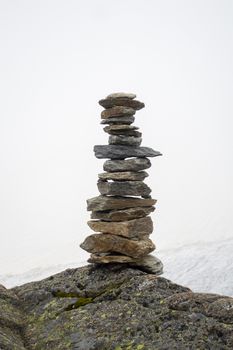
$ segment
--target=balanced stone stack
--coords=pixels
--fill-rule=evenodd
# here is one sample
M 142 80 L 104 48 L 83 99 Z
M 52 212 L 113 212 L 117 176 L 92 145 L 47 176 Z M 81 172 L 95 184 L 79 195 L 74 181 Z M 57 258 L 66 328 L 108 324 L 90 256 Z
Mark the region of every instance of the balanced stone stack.
M 105 124 L 104 131 L 109 134 L 109 145 L 97 145 L 93 147 L 96 158 L 107 159 L 103 166 L 104 172 L 98 175 L 99 179 L 97 184 L 100 195 L 87 200 L 87 210 L 91 212 L 91 220 L 87 223 L 95 233 L 87 237 L 80 247 L 92 254 L 87 262 L 98 264 L 121 263 L 139 267 L 149 273 L 162 274 L 163 265 L 159 259 L 149 254 L 156 248 L 149 236 L 153 230 L 153 223 L 149 214 L 154 211 L 156 200 L 151 198 L 151 189 L 143 181 L 149 174 L 145 171 L 152 165 L 148 158 L 158 156 L 162 154 L 147 147 L 141 147 L 142 135 L 138 127 L 132 125 L 135 119 L 135 113 L 144 107 L 144 103 L 136 100 L 136 94 L 120 93 L 114 93 L 99 101 L 100 105 L 105 108 L 101 114 L 101 124 Z

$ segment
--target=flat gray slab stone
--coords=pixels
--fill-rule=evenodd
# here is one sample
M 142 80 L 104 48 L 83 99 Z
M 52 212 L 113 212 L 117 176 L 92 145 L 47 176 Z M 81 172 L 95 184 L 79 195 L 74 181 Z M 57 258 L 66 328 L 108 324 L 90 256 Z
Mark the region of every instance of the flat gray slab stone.
M 91 220 L 87 222 L 89 227 L 94 231 L 109 234 L 119 235 L 124 237 L 141 239 L 146 238 L 153 232 L 153 224 L 152 220 L 150 216 L 149 216 L 141 218 L 127 221 L 115 222 L 109 222 L 97 220 Z
M 109 138 L 109 144 L 112 145 L 119 145 L 136 146 L 140 146 L 141 142 L 142 142 L 142 138 L 140 137 L 129 136 L 117 135 L 110 135 Z
M 136 112 L 135 109 L 127 107 L 121 106 L 116 106 L 102 111 L 101 114 L 101 118 L 104 119 L 108 118 L 117 117 L 133 116 L 135 113 Z
M 123 181 L 127 180 L 130 181 L 143 181 L 147 176 L 148 178 L 148 173 L 144 171 L 141 171 L 137 172 L 106 172 L 98 174 L 99 179 L 104 181 L 108 180 Z
M 100 211 L 116 209 L 122 209 L 138 207 L 144 207 L 153 206 L 156 202 L 156 200 L 150 198 L 146 199 L 129 197 L 124 197 L 104 196 L 98 196 L 87 200 L 87 210 L 90 211 Z
M 147 158 L 131 158 L 133 159 L 117 160 L 109 160 L 105 161 L 103 165 L 103 169 L 108 172 L 123 171 L 138 171 L 150 168 L 151 167 L 151 163 L 149 159 Z
M 132 257 L 139 258 L 147 255 L 155 249 L 155 245 L 153 243 L 149 238 L 141 240 L 134 240 L 123 237 L 117 235 L 107 234 L 94 234 L 87 237 L 84 242 L 80 244 L 80 247 L 90 253 L 118 253 Z
M 124 124 L 128 125 L 132 124 L 135 120 L 136 119 L 132 116 L 128 116 L 124 117 L 117 117 L 102 119 L 101 124 L 117 125 L 121 125 Z
M 147 147 L 134 147 L 122 145 L 97 145 L 95 146 L 94 147 L 94 152 L 96 157 L 100 159 L 108 158 L 113 159 L 123 159 L 133 157 L 143 157 L 141 158 L 148 157 L 154 157 L 163 155 L 160 152 L 156 151 L 151 148 Z
M 107 99 L 114 98 L 125 98 L 134 99 L 136 98 L 136 94 L 131 93 L 117 92 L 119 93 L 114 93 L 110 94 L 106 97 Z
M 124 209 L 119 210 L 101 211 L 93 211 L 91 214 L 91 219 L 97 219 L 107 221 L 111 221 L 116 222 L 130 220 L 138 218 L 145 217 L 155 210 L 155 209 L 154 205 L 149 207 L 139 207 Z
M 101 181 L 97 183 L 97 184 L 99 192 L 103 195 L 124 196 L 138 196 L 147 197 L 151 194 L 151 189 L 144 182 L 140 181 L 115 181 L 109 182 L 105 181 Z
M 145 104 L 137 100 L 127 98 L 123 97 L 118 97 L 120 98 L 111 98 L 101 99 L 99 102 L 100 105 L 106 109 L 111 108 L 115 106 L 121 106 L 128 107 L 132 108 L 136 110 L 139 110 L 145 107 Z
M 130 266 L 137 267 L 146 272 L 152 274 L 159 275 L 163 273 L 163 265 L 160 259 L 152 255 L 148 255 L 144 257 L 136 259 L 125 255 L 116 255 L 110 254 L 112 255 L 106 254 L 101 255 L 95 254 L 91 254 L 90 258 L 88 260 L 89 263 L 103 264 L 116 263 L 128 264 Z

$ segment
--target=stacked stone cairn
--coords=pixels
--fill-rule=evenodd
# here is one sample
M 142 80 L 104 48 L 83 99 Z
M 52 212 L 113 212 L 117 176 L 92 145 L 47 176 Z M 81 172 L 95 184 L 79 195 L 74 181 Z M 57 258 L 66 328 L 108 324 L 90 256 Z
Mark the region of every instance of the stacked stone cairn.
M 100 105 L 105 108 L 101 114 L 101 124 L 105 124 L 104 131 L 109 134 L 109 145 L 94 145 L 95 156 L 100 159 L 107 159 L 103 166 L 104 172 L 98 175 L 99 179 L 97 184 L 100 195 L 87 200 L 87 210 L 91 212 L 91 220 L 87 223 L 95 233 L 87 237 L 80 247 L 92 254 L 87 262 L 96 264 L 119 263 L 138 267 L 150 273 L 161 274 L 163 269 L 161 261 L 150 253 L 156 248 L 149 236 L 153 230 L 153 223 L 149 214 L 154 211 L 156 200 L 150 197 L 151 189 L 143 181 L 149 174 L 144 170 L 152 166 L 149 157 L 161 156 L 161 153 L 147 147 L 141 147 L 142 135 L 138 127 L 132 125 L 135 119 L 135 113 L 144 107 L 144 103 L 136 100 L 136 94 L 126 93 L 114 93 L 99 101 Z

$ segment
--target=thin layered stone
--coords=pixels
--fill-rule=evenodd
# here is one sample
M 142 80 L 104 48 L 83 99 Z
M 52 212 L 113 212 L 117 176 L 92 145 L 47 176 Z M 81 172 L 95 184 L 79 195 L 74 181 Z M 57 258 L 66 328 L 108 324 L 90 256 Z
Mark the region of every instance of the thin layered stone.
M 97 219 L 105 221 L 111 221 L 116 222 L 130 220 L 145 217 L 151 213 L 155 210 L 155 206 L 151 206 L 149 207 L 139 207 L 124 209 L 119 210 L 101 211 L 93 211 L 91 214 L 91 219 Z
M 110 94 L 106 97 L 107 99 L 116 98 L 123 98 L 134 99 L 136 98 L 136 94 L 130 93 L 118 92 L 120 93 L 114 93 Z
M 135 120 L 136 119 L 132 116 L 127 116 L 125 117 L 116 117 L 103 119 L 101 122 L 101 124 L 117 125 L 121 125 L 123 124 L 128 125 L 132 124 Z
M 144 171 L 139 171 L 141 172 L 106 172 L 98 174 L 99 179 L 103 181 L 109 180 L 122 181 L 143 181 L 147 176 L 148 178 L 148 173 Z
M 104 127 L 104 131 L 109 134 L 112 135 L 123 135 L 128 136 L 141 137 L 142 135 L 142 133 L 136 130 L 140 129 L 139 128 L 135 126 L 123 124 L 121 125 L 111 125 Z
M 106 158 L 115 159 L 122 159 L 134 157 L 144 158 L 147 157 L 152 157 L 161 156 L 161 153 L 152 149 L 153 148 L 145 147 L 133 147 L 121 145 L 97 145 L 95 146 L 94 147 L 94 151 L 96 158 L 102 159 Z
M 147 207 L 152 206 L 156 203 L 155 199 L 148 198 L 144 199 L 145 198 L 122 197 L 118 196 L 119 197 L 111 196 L 98 196 L 87 200 L 87 210 L 90 211 L 99 211 L 114 210 L 130 208 L 139 207 Z

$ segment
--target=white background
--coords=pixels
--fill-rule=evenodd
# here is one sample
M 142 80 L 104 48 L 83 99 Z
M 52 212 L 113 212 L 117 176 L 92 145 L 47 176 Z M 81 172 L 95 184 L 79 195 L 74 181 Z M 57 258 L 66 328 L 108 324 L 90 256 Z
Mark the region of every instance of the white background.
M 99 125 L 101 108 L 97 101 L 110 93 L 120 91 L 133 92 L 146 104 L 146 108 L 136 113 L 136 123 L 143 133 L 143 145 L 151 147 L 162 152 L 164 156 L 152 160 L 153 165 L 147 183 L 151 186 L 153 196 L 159 200 L 154 216 L 155 228 L 152 238 L 160 250 L 198 241 L 209 241 L 232 237 L 233 217 L 232 213 L 233 197 L 232 177 L 233 173 L 232 145 L 233 37 L 233 2 L 225 0 L 164 0 L 106 0 L 90 1 L 28 0 L 24 1 L 2 0 L 0 4 L 0 38 L 1 42 L 0 75 L 0 273 L 18 273 L 34 267 L 84 260 L 89 256 L 78 246 L 91 231 L 86 225 L 89 215 L 86 211 L 86 199 L 98 195 L 96 184 L 98 172 L 102 171 L 102 161 L 95 159 L 92 149 L 95 144 L 107 144 L 108 137 Z

